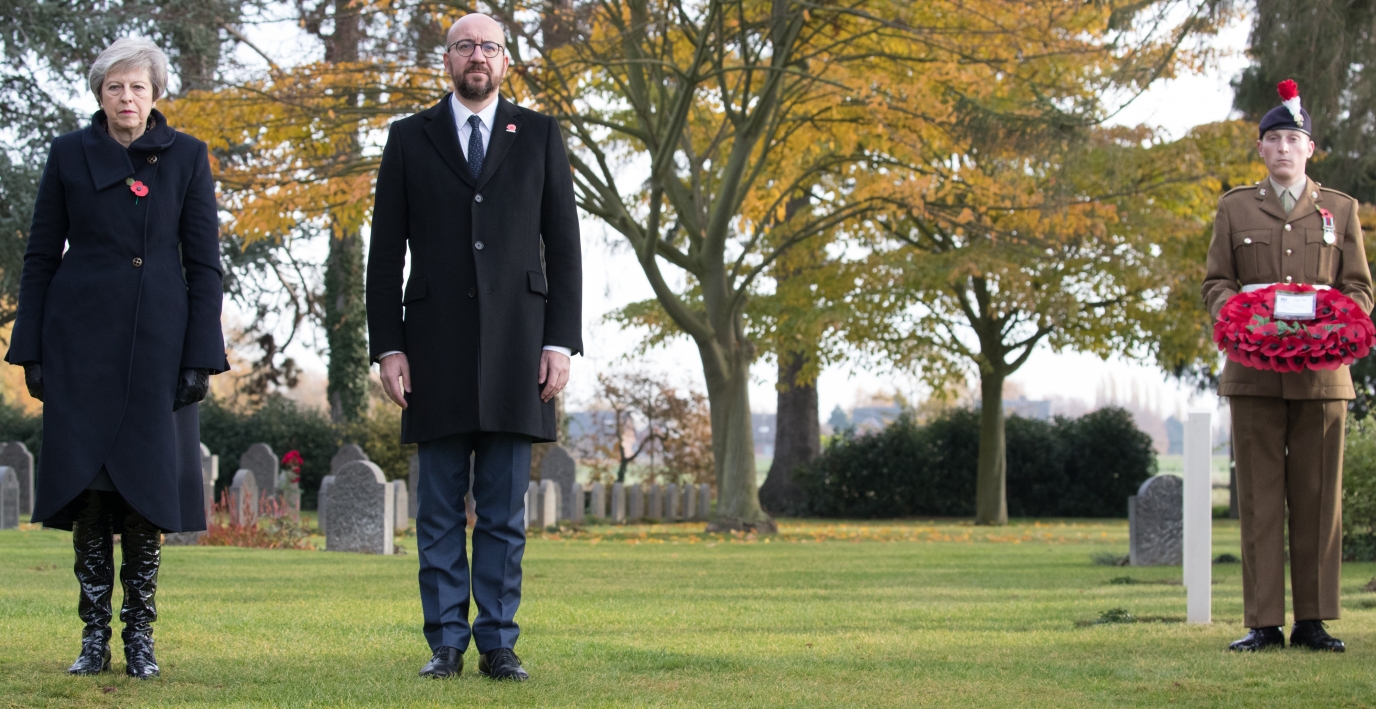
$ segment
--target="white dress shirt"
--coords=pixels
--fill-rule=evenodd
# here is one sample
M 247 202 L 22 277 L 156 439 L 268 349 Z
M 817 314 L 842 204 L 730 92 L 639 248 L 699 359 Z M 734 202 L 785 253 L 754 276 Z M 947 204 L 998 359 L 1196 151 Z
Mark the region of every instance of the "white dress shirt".
M 451 113 L 453 114 L 459 144 L 465 158 L 468 159 L 468 149 L 472 128 L 469 122 L 470 116 L 477 115 L 480 121 L 480 133 L 485 161 L 489 152 L 489 148 L 498 100 L 494 100 L 475 114 L 458 100 L 456 95 L 451 93 L 450 98 Z M 543 347 L 543 350 L 554 351 L 571 358 L 571 348 L 549 345 Z M 388 356 L 400 353 L 400 351 L 388 351 L 379 356 L 379 361 Z

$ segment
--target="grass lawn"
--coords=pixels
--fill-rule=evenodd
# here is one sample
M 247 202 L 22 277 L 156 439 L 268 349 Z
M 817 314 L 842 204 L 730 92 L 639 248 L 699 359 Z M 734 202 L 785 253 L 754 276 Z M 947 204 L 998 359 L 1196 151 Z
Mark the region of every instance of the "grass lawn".
M 385 558 L 331 553 L 195 547 L 166 547 L 155 636 L 164 677 L 147 683 L 126 679 L 118 638 L 114 674 L 78 679 L 63 674 L 80 644 L 69 534 L 33 529 L 0 533 L 0 707 L 195 706 L 575 706 L 867 707 L 1376 706 L 1376 593 L 1362 591 L 1376 564 L 1347 564 L 1342 581 L 1344 619 L 1331 627 L 1350 647 L 1343 656 L 1289 650 L 1249 656 L 1229 655 L 1225 645 L 1242 634 L 1240 565 L 1217 565 L 1212 626 L 1179 623 L 1087 624 L 1108 609 L 1122 608 L 1138 616 L 1183 618 L 1186 602 L 1179 569 L 1094 566 L 1094 554 L 1127 553 L 1126 522 L 1015 523 L 996 530 L 952 522 L 849 523 L 788 522 L 777 539 L 708 538 L 697 525 L 589 529 L 531 540 L 527 550 L 519 651 L 534 679 L 524 684 L 493 683 L 477 677 L 474 649 L 462 679 L 440 682 L 415 677 L 429 654 L 421 633 L 413 536 L 400 541 L 412 554 Z M 1216 553 L 1239 551 L 1236 522 L 1215 522 Z

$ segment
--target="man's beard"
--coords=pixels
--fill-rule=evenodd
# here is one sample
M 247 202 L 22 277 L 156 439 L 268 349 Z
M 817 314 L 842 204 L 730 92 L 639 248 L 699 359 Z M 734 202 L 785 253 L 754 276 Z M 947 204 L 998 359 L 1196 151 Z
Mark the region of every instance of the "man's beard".
M 475 71 L 466 73 L 461 77 L 462 81 L 456 82 L 459 95 L 463 98 L 469 100 L 486 100 L 496 89 L 496 84 L 492 79 L 490 72 L 481 72 Z M 476 87 L 469 84 L 467 78 L 474 75 L 486 77 L 485 85 L 481 87 Z

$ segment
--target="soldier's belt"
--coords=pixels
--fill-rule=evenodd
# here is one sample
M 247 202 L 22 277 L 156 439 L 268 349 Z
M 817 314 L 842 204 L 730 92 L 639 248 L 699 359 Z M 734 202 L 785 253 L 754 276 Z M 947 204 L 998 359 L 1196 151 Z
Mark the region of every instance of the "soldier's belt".
M 1273 283 L 1265 283 L 1263 284 L 1250 284 L 1242 286 L 1241 293 L 1248 293 L 1264 289 L 1279 284 Z M 1331 289 L 1331 286 L 1325 285 L 1311 285 L 1311 287 L 1317 290 L 1327 290 Z M 1295 285 L 1308 285 L 1306 284 L 1292 284 Z

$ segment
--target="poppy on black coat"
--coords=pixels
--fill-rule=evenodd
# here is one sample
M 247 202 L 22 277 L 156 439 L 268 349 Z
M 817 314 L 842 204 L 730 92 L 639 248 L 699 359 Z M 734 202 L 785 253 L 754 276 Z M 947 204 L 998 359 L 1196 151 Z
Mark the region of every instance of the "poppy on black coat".
M 41 181 L 21 279 L 18 309 L 6 361 L 12 364 L 38 363 L 42 365 L 44 438 L 37 474 L 33 519 L 53 528 L 71 529 L 69 505 L 104 468 L 129 505 L 165 532 L 205 530 L 197 405 L 172 411 L 180 370 L 201 369 L 216 373 L 228 371 L 220 323 L 222 296 L 217 209 L 206 144 L 170 128 L 161 112 L 152 111 L 152 127 L 126 149 L 106 132 L 104 112 L 96 113 L 90 126 L 54 139 Z

